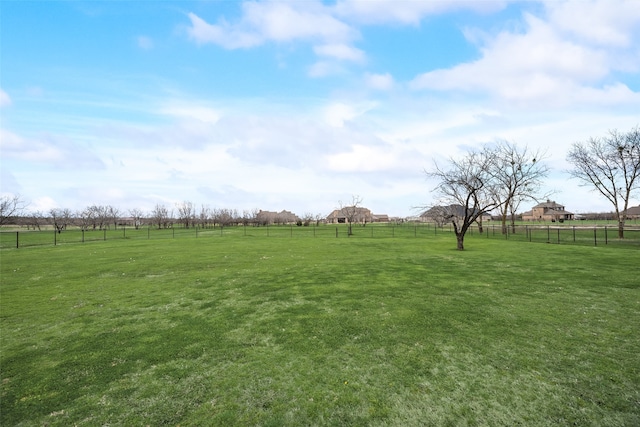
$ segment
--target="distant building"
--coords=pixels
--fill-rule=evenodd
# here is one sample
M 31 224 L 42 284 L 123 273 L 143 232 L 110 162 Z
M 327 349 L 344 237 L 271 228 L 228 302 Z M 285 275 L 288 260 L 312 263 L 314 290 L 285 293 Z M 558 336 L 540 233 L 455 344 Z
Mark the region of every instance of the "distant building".
M 625 212 L 626 214 L 627 219 L 640 219 L 640 205 L 637 206 L 628 208 Z
M 450 222 L 451 219 L 462 220 L 465 216 L 465 208 L 459 204 L 453 204 L 446 206 L 435 206 L 422 213 L 419 217 L 419 222 L 433 222 L 440 225 Z M 487 221 L 491 221 L 492 218 L 490 214 L 485 212 L 479 216 L 476 222 L 481 223 Z
M 355 209 L 352 221 L 354 223 L 362 223 L 364 224 L 374 222 L 374 217 L 370 210 L 366 208 L 360 207 L 345 207 L 341 209 L 337 209 L 327 216 L 326 221 L 328 223 L 348 223 L 351 210 Z
M 569 220 L 574 219 L 574 214 L 565 210 L 565 206 L 559 204 L 554 201 L 548 200 L 546 202 L 540 203 L 532 208 L 532 210 L 522 214 L 522 219 L 525 221 L 553 221 L 551 222 Z
M 375 222 L 390 222 L 390 219 L 388 215 L 386 214 L 372 214 L 372 221 Z

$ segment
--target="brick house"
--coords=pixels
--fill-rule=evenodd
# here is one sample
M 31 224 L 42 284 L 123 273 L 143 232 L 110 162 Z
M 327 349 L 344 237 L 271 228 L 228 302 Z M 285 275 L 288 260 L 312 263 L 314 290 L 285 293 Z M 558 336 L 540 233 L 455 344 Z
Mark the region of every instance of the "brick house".
M 553 221 L 551 222 L 569 220 L 574 219 L 574 214 L 565 210 L 565 206 L 559 204 L 554 201 L 548 200 L 546 202 L 540 203 L 533 207 L 531 211 L 525 212 L 521 215 L 524 221 Z

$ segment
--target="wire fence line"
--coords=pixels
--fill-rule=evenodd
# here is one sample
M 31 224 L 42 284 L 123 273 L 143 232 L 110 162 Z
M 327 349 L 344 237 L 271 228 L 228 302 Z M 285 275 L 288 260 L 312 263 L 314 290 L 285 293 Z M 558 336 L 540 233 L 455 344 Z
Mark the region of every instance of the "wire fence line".
M 256 226 L 196 227 L 187 228 L 179 227 L 166 228 L 144 227 L 136 228 L 122 226 L 116 229 L 91 230 L 69 229 L 59 232 L 49 229 L 39 231 L 29 230 L 4 231 L 0 233 L 0 249 L 20 248 L 34 246 L 56 245 L 113 240 L 152 240 L 198 238 L 268 237 L 273 238 L 352 238 L 356 239 L 369 238 L 409 238 L 426 237 L 446 233 L 453 234 L 453 227 L 449 224 L 441 226 L 431 223 L 388 223 L 382 224 L 353 225 L 351 235 L 348 234 L 348 224 L 325 224 L 305 226 L 289 225 Z M 577 226 L 525 225 L 507 226 L 503 233 L 502 225 L 485 225 L 481 232 L 478 226 L 471 227 L 467 233 L 470 238 L 486 238 L 510 240 L 534 243 L 565 244 L 576 244 L 597 246 L 610 245 L 640 248 L 640 227 L 624 227 L 625 239 L 618 239 L 618 226 L 605 226 L 591 225 Z

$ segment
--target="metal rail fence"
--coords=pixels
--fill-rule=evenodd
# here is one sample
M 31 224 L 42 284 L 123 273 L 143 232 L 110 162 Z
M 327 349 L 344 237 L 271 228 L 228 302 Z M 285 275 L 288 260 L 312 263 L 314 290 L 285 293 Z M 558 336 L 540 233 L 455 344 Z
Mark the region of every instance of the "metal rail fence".
M 347 238 L 394 238 L 427 237 L 444 233 L 453 233 L 453 227 L 449 224 L 440 227 L 432 223 L 387 223 L 381 224 L 353 225 L 351 237 L 348 233 L 348 224 L 325 224 L 305 226 L 287 225 L 255 226 L 197 227 L 185 228 L 181 227 L 165 228 L 145 227 L 135 228 L 122 226 L 116 229 L 90 230 L 83 230 L 76 228 L 67 229 L 59 233 L 52 229 L 39 231 L 31 230 L 0 231 L 0 249 L 20 248 L 34 246 L 72 244 L 120 239 L 125 240 L 146 240 L 202 238 L 238 237 L 307 238 L 320 237 Z M 610 245 L 640 248 L 640 226 L 625 227 L 625 239 L 618 239 L 617 226 L 576 226 L 526 225 L 508 226 L 505 233 L 500 225 L 484 225 L 481 233 L 477 226 L 470 228 L 466 236 L 473 238 L 488 238 L 556 244 L 577 244 L 597 246 Z

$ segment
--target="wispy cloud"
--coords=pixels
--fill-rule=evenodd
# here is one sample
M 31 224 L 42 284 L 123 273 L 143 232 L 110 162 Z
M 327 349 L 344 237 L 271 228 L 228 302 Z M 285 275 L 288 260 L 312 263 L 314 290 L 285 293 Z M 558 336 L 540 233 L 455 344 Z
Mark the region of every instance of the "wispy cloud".
M 154 44 L 153 39 L 147 36 L 141 35 L 137 37 L 136 38 L 136 42 L 138 47 L 144 50 L 150 50 L 154 48 Z
M 0 108 L 2 107 L 6 107 L 12 104 L 12 101 L 10 97 L 5 91 L 0 88 Z

